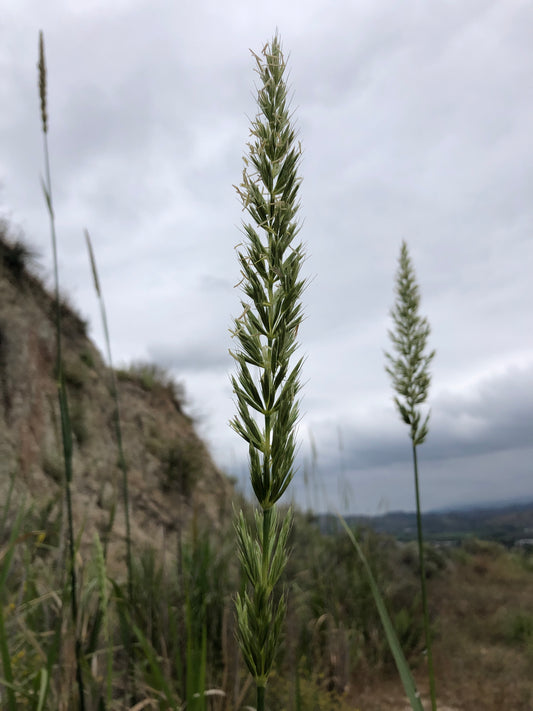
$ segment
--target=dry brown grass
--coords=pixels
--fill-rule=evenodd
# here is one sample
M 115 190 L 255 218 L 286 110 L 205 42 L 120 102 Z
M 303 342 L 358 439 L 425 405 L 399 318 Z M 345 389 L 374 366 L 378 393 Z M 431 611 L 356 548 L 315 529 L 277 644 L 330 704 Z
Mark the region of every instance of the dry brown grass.
M 522 639 L 515 620 L 524 618 L 533 620 L 533 571 L 521 562 L 519 557 L 494 544 L 480 544 L 472 547 L 472 552 L 457 551 L 453 554 L 447 572 L 429 581 L 429 589 L 435 621 L 436 633 L 434 654 L 439 704 L 439 711 L 469 711 L 473 709 L 485 711 L 531 711 L 533 707 L 533 639 Z M 399 681 L 394 675 L 366 681 L 366 687 L 359 685 L 356 679 L 350 697 L 354 708 L 364 711 L 402 711 L 409 708 Z M 425 707 L 430 708 L 425 670 L 422 665 L 414 673 L 419 679 Z

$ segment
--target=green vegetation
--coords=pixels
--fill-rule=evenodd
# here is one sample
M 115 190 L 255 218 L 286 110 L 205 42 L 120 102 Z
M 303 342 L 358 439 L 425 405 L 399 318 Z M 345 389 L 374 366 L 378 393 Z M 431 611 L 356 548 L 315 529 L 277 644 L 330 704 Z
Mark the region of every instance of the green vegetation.
M 196 484 L 201 477 L 204 466 L 204 457 L 202 452 L 195 443 L 189 443 L 181 439 L 164 444 L 161 453 L 162 460 L 165 470 L 165 479 L 163 486 L 167 489 L 175 489 L 184 496 L 190 497 Z
M 36 257 L 36 253 L 20 238 L 10 239 L 8 225 L 4 220 L 0 219 L 0 263 L 2 267 L 16 283 L 20 283 L 22 276 L 28 273 L 34 265 Z
M 110 503 L 102 537 L 95 533 L 91 547 L 82 544 L 83 530 L 73 531 L 73 437 L 80 448 L 90 436 L 84 413 L 87 383 L 97 375 L 92 351 L 80 342 L 81 326 L 60 296 L 55 227 L 47 144 L 46 69 L 41 35 L 39 77 L 45 157 L 44 192 L 50 218 L 54 260 L 57 363 L 52 372 L 58 387 L 57 448 L 43 450 L 41 466 L 61 492 L 28 504 L 15 495 L 16 471 L 12 474 L 0 513 L 0 707 L 8 711 L 127 710 L 231 711 L 273 709 L 284 711 L 399 711 L 408 697 L 413 709 L 424 708 L 414 681 L 427 699 L 425 646 L 431 636 L 433 657 L 442 679 L 441 700 L 451 707 L 525 711 L 533 707 L 530 671 L 533 654 L 533 550 L 526 545 L 509 550 L 497 543 L 470 538 L 457 545 L 438 548 L 422 541 L 419 510 L 416 547 L 367 528 L 286 510 L 278 502 L 292 479 L 301 361 L 294 362 L 301 311 L 303 250 L 295 243 L 300 148 L 296 144 L 286 101 L 283 54 L 277 36 L 255 60 L 262 83 L 258 95 L 260 114 L 252 124 L 252 139 L 239 192 L 252 222 L 243 226 L 247 241 L 239 254 L 243 277 L 243 313 L 235 322 L 237 375 L 233 379 L 238 411 L 231 425 L 249 443 L 251 480 L 259 508 L 242 501 L 236 519 L 213 532 L 196 512 L 187 531 L 180 528 L 176 548 L 134 547 L 127 522 L 122 566 L 113 567 L 107 557 L 107 541 L 114 524 L 115 500 Z M 427 396 L 431 355 L 423 355 L 429 327 L 417 314 L 418 296 L 405 245 L 401 255 L 396 318 L 398 358 L 389 357 L 398 410 L 410 429 L 419 502 L 416 448 L 427 435 L 428 417 L 422 423 L 419 408 Z M 113 371 L 106 318 L 94 256 L 88 239 L 91 264 L 107 341 L 109 388 L 115 404 L 113 426 L 123 478 L 123 503 L 126 522 L 129 508 L 126 454 L 122 449 L 116 379 L 131 382 L 151 395 L 169 394 L 178 413 L 184 400 L 182 389 L 159 367 L 139 363 L 126 370 Z M 159 455 L 166 472 L 165 486 L 188 499 L 203 475 L 204 450 L 147 428 L 145 446 Z M 11 281 L 26 278 L 30 255 L 22 245 L 0 239 L 0 256 Z M 519 537 L 509 515 L 486 520 L 473 515 L 448 524 L 455 533 L 479 518 L 479 530 Z M 419 603 L 419 575 L 433 602 L 431 620 Z M 76 347 L 67 354 L 62 341 L 67 331 Z M 428 691 L 433 705 L 437 704 L 433 684 Z M 394 666 L 399 670 L 405 693 L 400 688 Z M 241 567 L 235 555 L 235 528 Z M 434 538 L 446 530 L 433 528 Z
M 431 696 L 432 711 L 436 711 L 437 704 L 427 597 L 425 563 L 417 453 L 417 447 L 425 441 L 428 433 L 429 413 L 422 422 L 420 406 L 426 401 L 430 383 L 429 366 L 436 352 L 426 353 L 427 340 L 430 332 L 429 322 L 418 314 L 420 300 L 419 291 L 406 243 L 402 242 L 396 285 L 397 302 L 390 312 L 396 329 L 388 332 L 397 356 L 385 355 L 389 364 L 386 369 L 390 376 L 397 395 L 394 400 L 402 420 L 408 425 L 412 446 L 416 503 L 420 582 L 421 590 Z
M 177 383 L 171 375 L 160 365 L 141 361 L 142 362 L 135 362 L 124 368 L 119 368 L 116 372 L 116 376 L 119 381 L 129 381 L 135 383 L 148 392 L 156 393 L 163 392 L 170 395 L 178 412 L 182 413 L 185 400 L 185 391 L 182 383 Z
M 129 709 L 143 702 L 148 709 L 182 708 L 188 697 L 204 701 L 208 710 L 232 711 L 256 704 L 235 638 L 234 593 L 240 583 L 231 524 L 215 535 L 203 529 L 198 517 L 175 555 L 165 558 L 153 548 L 134 549 L 131 599 L 127 599 L 127 586 L 107 570 L 97 543 L 76 560 L 80 594 L 79 612 L 87 709 Z M 287 589 L 286 633 L 269 679 L 268 708 L 309 711 L 341 709 L 367 711 L 396 711 L 404 706 L 399 685 L 395 681 L 394 662 L 362 563 L 353 553 L 352 543 L 344 533 L 324 535 L 312 519 L 295 511 L 289 542 L 292 552 L 282 579 Z M 500 546 L 471 545 L 438 551 L 441 564 L 427 583 L 434 603 L 434 658 L 446 681 L 441 703 L 457 708 L 457 699 L 472 707 L 483 687 L 485 711 L 496 711 L 504 697 L 510 708 L 526 711 L 533 700 L 529 674 L 531 659 L 531 614 L 527 600 L 533 583 L 532 554 L 509 552 Z M 73 665 L 60 666 L 72 650 L 70 634 L 65 626 L 56 634 L 61 617 L 62 575 L 55 564 L 64 541 L 56 536 L 56 517 L 24 507 L 17 523 L 14 511 L 8 510 L 6 532 L 2 538 L 1 597 L 4 620 L 3 636 L 10 664 L 16 709 L 38 709 L 42 679 L 49 678 L 43 709 L 78 708 Z M 362 529 L 356 534 L 393 621 L 404 651 L 419 683 L 425 677 L 423 618 L 417 602 L 418 574 L 411 555 L 406 561 L 404 544 Z M 128 657 L 123 645 L 124 624 L 131 630 L 132 678 L 128 686 Z M 5 666 L 0 689 L 1 708 L 8 708 Z M 135 687 L 135 701 L 128 700 L 126 689 Z
M 294 472 L 295 428 L 298 417 L 297 395 L 300 388 L 301 359 L 294 363 L 290 361 L 297 347 L 297 333 L 302 320 L 300 299 L 304 286 L 299 270 L 304 257 L 302 245 L 294 242 L 298 229 L 296 218 L 300 180 L 297 174 L 301 151 L 291 119 L 284 76 L 286 67 L 279 39 L 277 35 L 255 58 L 261 83 L 257 98 L 259 113 L 253 121 L 241 186 L 237 189 L 252 223 L 243 224 L 247 242 L 238 254 L 242 276 L 242 289 L 246 298 L 241 302 L 243 313 L 235 321 L 234 336 L 240 344 L 232 354 L 238 364 L 238 375 L 232 378 L 238 413 L 230 425 L 248 443 L 250 474 L 253 489 L 260 507 L 250 527 L 241 511 L 235 522 L 240 560 L 250 586 L 236 598 L 239 641 L 243 655 L 257 688 L 257 711 L 264 711 L 266 686 L 274 664 L 285 612 L 285 597 L 277 592 L 276 585 L 288 561 L 287 541 L 293 515 L 288 511 L 281 520 L 275 505 L 289 485 Z

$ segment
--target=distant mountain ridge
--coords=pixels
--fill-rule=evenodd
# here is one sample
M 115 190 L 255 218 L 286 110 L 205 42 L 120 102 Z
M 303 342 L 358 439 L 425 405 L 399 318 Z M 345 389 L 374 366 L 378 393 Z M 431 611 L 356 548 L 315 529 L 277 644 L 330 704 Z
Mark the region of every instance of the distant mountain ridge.
M 473 537 L 500 542 L 505 545 L 514 545 L 518 540 L 533 539 L 533 500 L 525 503 L 504 504 L 487 507 L 472 507 L 452 510 L 427 512 L 423 514 L 423 522 L 424 536 L 427 541 L 441 542 L 445 541 L 454 542 Z M 404 541 L 415 540 L 417 533 L 416 512 L 393 511 L 377 516 L 349 515 L 344 518 L 350 526 L 368 528 Z M 331 514 L 322 514 L 315 517 L 319 526 L 324 531 L 337 530 L 339 523 L 337 517 Z
M 468 511 L 482 510 L 493 511 L 516 507 L 528 507 L 533 504 L 533 494 L 530 499 L 524 499 L 524 497 L 517 497 L 499 500 L 496 502 L 486 503 L 488 502 L 471 502 L 467 504 L 455 505 L 448 506 L 431 509 L 428 513 L 441 514 Z

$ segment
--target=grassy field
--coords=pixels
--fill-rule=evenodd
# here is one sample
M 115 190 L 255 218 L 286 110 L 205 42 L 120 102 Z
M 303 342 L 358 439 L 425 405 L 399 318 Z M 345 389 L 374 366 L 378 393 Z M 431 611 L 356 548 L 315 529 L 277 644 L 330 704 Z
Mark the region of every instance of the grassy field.
M 531 604 L 533 579 L 533 556 L 523 551 L 509 550 L 496 544 L 479 541 L 474 539 L 444 553 L 445 566 L 430 577 L 428 584 L 435 635 L 434 652 L 440 701 L 453 709 L 483 708 L 489 711 L 505 708 L 526 710 L 533 707 L 533 681 L 531 673 L 533 658 L 533 617 Z M 363 693 L 359 701 L 361 709 L 375 710 L 404 708 L 400 703 L 402 695 L 393 691 L 399 687 L 397 681 L 389 682 L 383 677 L 370 683 L 371 693 Z M 423 666 L 423 656 L 415 660 L 415 674 L 418 678 L 417 667 Z M 422 691 L 426 691 L 422 673 L 419 685 Z
M 126 580 L 101 573 L 102 558 L 95 547 L 92 559 L 78 560 L 79 626 L 87 709 L 182 708 L 188 698 L 192 708 L 232 710 L 254 705 L 254 694 L 234 636 L 234 595 L 240 580 L 231 526 L 214 540 L 197 524 L 182 546 L 174 567 L 169 567 L 155 550 L 133 551 L 132 599 L 126 601 Z M 281 648 L 268 689 L 270 709 L 356 709 L 368 711 L 408 708 L 365 576 L 346 534 L 323 535 L 307 515 L 297 514 L 290 542 L 292 553 L 284 579 L 288 587 L 287 619 Z M 439 706 L 459 710 L 479 707 L 491 711 L 507 708 L 526 711 L 532 706 L 533 616 L 530 603 L 533 586 L 533 555 L 509 550 L 495 544 L 472 540 L 454 549 L 428 548 L 428 584 Z M 37 709 L 44 669 L 50 664 L 46 709 L 77 708 L 72 627 L 62 608 L 67 606 L 64 571 L 58 564 L 62 549 L 45 535 L 54 522 L 35 521 L 30 511 L 23 521 L 12 549 L 6 540 L 13 523 L 13 511 L 2 519 L 2 571 L 6 570 L 6 551 L 14 551 L 2 592 L 4 631 L 15 690 L 16 708 Z M 422 617 L 418 593 L 416 548 L 364 530 L 359 537 L 379 584 L 423 697 L 427 699 Z M 135 633 L 125 649 L 124 621 Z M 5 674 L 1 691 L 3 708 L 7 708 Z

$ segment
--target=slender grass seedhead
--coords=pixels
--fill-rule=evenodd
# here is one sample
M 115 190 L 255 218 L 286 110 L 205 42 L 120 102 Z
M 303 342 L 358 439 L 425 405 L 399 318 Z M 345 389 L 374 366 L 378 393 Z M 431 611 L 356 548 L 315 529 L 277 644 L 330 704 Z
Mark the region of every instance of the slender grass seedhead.
M 295 429 L 299 416 L 298 399 L 302 359 L 294 361 L 298 332 L 303 316 L 300 300 L 306 282 L 299 275 L 304 256 L 303 245 L 294 243 L 299 230 L 296 218 L 300 182 L 297 172 L 302 151 L 292 124 L 284 76 L 286 67 L 279 39 L 276 35 L 259 56 L 253 53 L 260 82 L 257 98 L 259 111 L 252 124 L 241 184 L 236 188 L 249 219 L 243 226 L 245 238 L 238 255 L 242 278 L 242 314 L 234 322 L 233 336 L 239 344 L 231 353 L 237 364 L 237 373 L 231 379 L 236 398 L 237 412 L 230 425 L 248 444 L 251 484 L 260 506 L 255 519 L 255 527 L 249 528 L 241 512 L 235 523 L 240 559 L 250 587 L 236 601 L 239 640 L 244 658 L 256 682 L 258 711 L 264 709 L 264 690 L 273 664 L 285 613 L 284 595 L 275 596 L 274 588 L 287 562 L 287 541 L 292 519 L 291 511 L 280 523 L 275 507 L 294 476 Z
M 84 233 L 88 250 L 92 273 L 95 290 L 99 299 L 104 299 L 101 292 L 99 279 L 96 264 L 93 248 L 89 233 L 87 229 L 85 229 Z
M 44 48 L 44 40 L 42 30 L 39 35 L 39 58 L 38 65 L 39 87 L 39 92 L 41 108 L 41 114 L 43 133 L 46 134 L 48 129 L 47 102 L 47 78 L 45 57 Z
M 416 504 L 420 578 L 426 642 L 432 711 L 436 711 L 437 706 L 426 585 L 426 580 L 417 453 L 417 446 L 424 442 L 428 434 L 429 412 L 423 420 L 420 405 L 426 401 L 431 380 L 429 366 L 435 355 L 435 350 L 427 353 L 426 348 L 430 330 L 429 321 L 419 315 L 420 294 L 406 244 L 402 242 L 395 288 L 397 300 L 391 311 L 391 315 L 395 325 L 395 331 L 388 331 L 396 353 L 396 357 L 385 353 L 388 364 L 385 369 L 391 376 L 393 387 L 397 394 L 394 401 L 402 420 L 408 425 L 412 446 Z
M 427 343 L 430 332 L 430 327 L 427 319 L 419 315 L 420 294 L 406 244 L 402 242 L 395 291 L 398 298 L 390 313 L 396 329 L 388 332 L 397 356 L 385 353 L 388 364 L 386 370 L 391 377 L 393 386 L 398 395 L 394 400 L 401 418 L 410 427 L 410 436 L 414 445 L 423 444 L 428 433 L 429 412 L 423 420 L 419 406 L 426 401 L 431 380 L 429 368 L 436 351 L 426 352 Z
M 118 464 L 122 474 L 122 491 L 126 530 L 126 555 L 128 602 L 132 605 L 133 595 L 132 551 L 128 467 L 124 452 L 119 399 L 116 376 L 113 365 L 109 332 L 106 309 L 97 269 L 96 261 L 89 232 L 86 228 L 84 231 L 95 289 L 98 298 L 106 346 L 111 392 L 114 403 L 113 419 L 118 451 Z M 128 684 L 132 678 L 133 658 L 131 649 L 130 632 L 129 627 L 124 627 L 125 634 L 124 645 L 127 652 L 128 674 Z M 114 523 L 116 508 L 114 501 L 110 513 L 109 521 L 103 548 L 104 559 L 107 560 L 108 542 Z
M 299 164 L 301 149 L 291 124 L 284 76 L 285 64 L 279 41 L 277 37 L 265 48 L 263 58 L 254 54 L 262 84 L 258 94 L 259 114 L 252 123 L 251 134 L 241 185 L 236 188 L 244 208 L 255 224 L 248 223 L 243 226 L 248 242 L 238 254 L 242 277 L 242 289 L 246 298 L 242 301 L 243 313 L 235 322 L 234 334 L 240 345 L 232 354 L 238 364 L 238 374 L 231 379 L 237 398 L 237 416 L 230 422 L 233 428 L 249 445 L 252 486 L 262 508 L 270 508 L 283 494 L 292 478 L 295 445 L 294 427 L 299 415 L 296 397 L 300 389 L 301 359 L 291 366 L 291 358 L 296 349 L 296 336 L 303 317 L 300 299 L 305 283 L 300 277 L 300 268 L 304 257 L 302 244 L 292 246 L 299 227 L 295 218 L 299 205 L 297 198 L 300 182 L 296 172 Z M 265 428 L 261 432 L 257 418 L 264 418 Z

